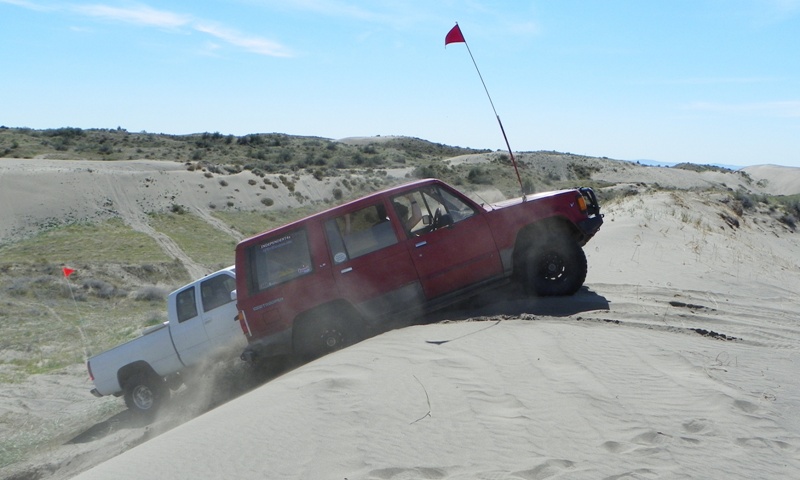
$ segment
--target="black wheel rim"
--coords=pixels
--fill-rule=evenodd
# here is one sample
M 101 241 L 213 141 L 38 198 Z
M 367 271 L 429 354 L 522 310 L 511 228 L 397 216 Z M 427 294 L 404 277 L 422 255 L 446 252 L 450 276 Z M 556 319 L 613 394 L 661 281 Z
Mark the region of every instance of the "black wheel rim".
M 552 252 L 543 256 L 539 264 L 539 277 L 546 281 L 553 282 L 561 280 L 565 276 L 566 270 L 566 263 L 561 255 Z
M 322 339 L 323 345 L 325 349 L 330 350 L 335 350 L 341 348 L 344 344 L 345 339 L 344 335 L 342 331 L 336 328 L 329 328 L 323 332 Z

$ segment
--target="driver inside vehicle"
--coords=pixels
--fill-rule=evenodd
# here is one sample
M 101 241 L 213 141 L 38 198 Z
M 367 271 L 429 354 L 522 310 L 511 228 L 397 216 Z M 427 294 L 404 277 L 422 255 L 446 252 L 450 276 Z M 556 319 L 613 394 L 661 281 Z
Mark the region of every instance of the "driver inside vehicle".
M 401 220 L 407 233 L 412 234 L 414 229 L 423 219 L 423 217 L 419 203 L 414 197 L 414 194 L 410 193 L 403 196 L 394 198 L 392 202 L 398 216 Z

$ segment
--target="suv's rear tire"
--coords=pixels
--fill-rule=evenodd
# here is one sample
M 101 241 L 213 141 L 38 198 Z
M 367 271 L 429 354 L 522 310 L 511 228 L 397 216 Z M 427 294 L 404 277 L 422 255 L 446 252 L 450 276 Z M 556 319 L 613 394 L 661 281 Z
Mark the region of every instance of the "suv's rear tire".
M 529 249 L 525 264 L 525 283 L 529 292 L 540 296 L 549 296 L 572 295 L 583 285 L 587 272 L 587 262 L 584 251 L 573 238 L 566 236 L 550 236 L 538 242 Z
M 169 390 L 166 383 L 160 378 L 153 374 L 140 373 L 133 376 L 125 382 L 124 389 L 124 398 L 126 405 L 130 410 L 140 414 L 149 415 L 154 414 L 169 395 Z
M 362 339 L 360 318 L 351 318 L 332 312 L 326 312 L 326 314 L 305 319 L 297 323 L 295 327 L 295 350 L 305 357 L 317 358 L 357 343 Z

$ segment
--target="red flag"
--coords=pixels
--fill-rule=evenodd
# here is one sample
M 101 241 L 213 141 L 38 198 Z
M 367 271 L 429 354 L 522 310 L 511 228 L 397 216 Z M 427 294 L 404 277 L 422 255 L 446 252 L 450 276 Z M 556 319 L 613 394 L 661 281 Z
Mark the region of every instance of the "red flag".
M 75 270 L 68 267 L 63 267 L 62 270 L 64 276 L 68 278 L 71 274 L 75 272 Z
M 445 46 L 451 43 L 466 43 L 463 35 L 457 23 L 447 34 L 445 38 Z

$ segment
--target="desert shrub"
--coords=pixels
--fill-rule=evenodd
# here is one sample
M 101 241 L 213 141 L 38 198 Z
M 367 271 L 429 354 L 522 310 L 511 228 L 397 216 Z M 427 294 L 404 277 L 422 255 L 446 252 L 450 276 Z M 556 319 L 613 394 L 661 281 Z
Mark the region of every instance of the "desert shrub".
M 793 214 L 787 213 L 779 217 L 779 221 L 787 226 L 792 230 L 795 230 L 797 225 L 798 219 Z
M 173 203 L 170 207 L 170 212 L 176 214 L 182 215 L 186 213 L 187 211 L 185 207 L 179 204 L 177 204 Z
M 535 186 L 533 182 L 530 178 L 527 178 L 523 180 L 523 182 L 522 189 L 525 194 L 530 194 L 535 192 Z
M 470 169 L 467 176 L 467 180 L 471 183 L 476 184 L 492 184 L 493 182 L 491 174 L 486 170 L 479 167 L 475 167 Z
M 589 165 L 573 163 L 570 167 L 572 171 L 578 179 L 590 179 L 593 172 L 593 170 Z
M 436 178 L 438 175 L 436 168 L 431 165 L 422 165 L 415 168 L 411 175 L 417 178 Z
M 227 187 L 228 186 L 228 182 L 226 180 L 222 179 L 219 180 L 219 185 L 223 187 Z
M 334 199 L 339 200 L 341 200 L 343 197 L 343 192 L 341 188 L 334 188 L 332 192 L 333 194 Z
M 294 192 L 295 187 L 295 183 L 287 178 L 286 176 L 280 174 L 279 178 L 281 182 L 285 185 L 290 192 Z
M 119 289 L 115 286 L 105 281 L 92 278 L 90 278 L 83 281 L 82 288 L 86 293 L 91 294 L 99 298 L 107 299 L 122 296 L 126 296 L 127 292 Z
M 261 199 L 261 203 L 266 206 L 271 206 L 274 204 L 274 200 L 272 198 L 266 197 Z
M 165 299 L 168 292 L 162 288 L 154 286 L 145 286 L 130 293 L 130 298 L 137 301 L 146 301 L 150 302 L 161 301 Z

